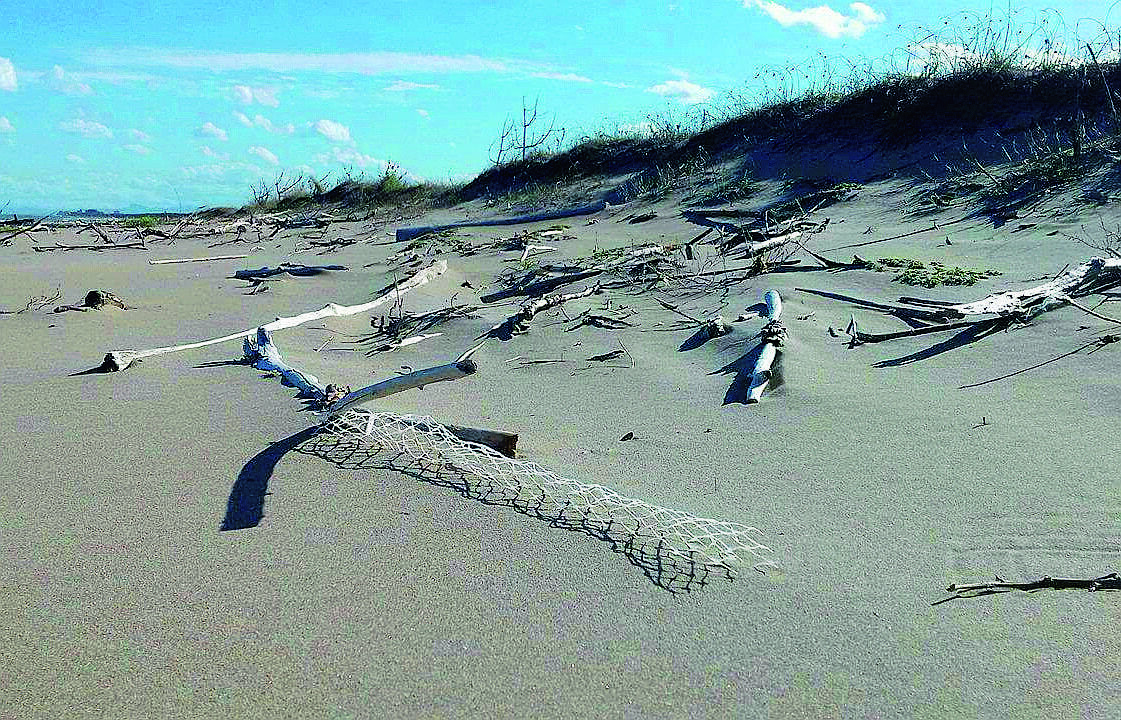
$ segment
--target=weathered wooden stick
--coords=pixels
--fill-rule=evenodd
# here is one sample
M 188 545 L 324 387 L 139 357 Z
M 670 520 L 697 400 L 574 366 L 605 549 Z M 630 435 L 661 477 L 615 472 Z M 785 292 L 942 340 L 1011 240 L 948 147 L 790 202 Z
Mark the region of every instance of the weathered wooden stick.
M 786 331 L 778 321 L 782 307 L 781 299 L 777 291 L 769 290 L 764 294 L 764 301 L 767 307 L 765 317 L 769 320 L 763 329 L 763 341 L 761 350 L 753 371 L 753 375 L 749 386 L 746 403 L 758 403 L 772 375 L 771 369 L 776 357 L 778 349 L 782 344 L 785 337 Z
M 537 313 L 556 307 L 568 301 L 589 296 L 601 292 L 600 285 L 593 285 L 579 292 L 549 296 L 545 297 L 524 305 L 520 311 L 495 326 L 479 337 L 496 338 L 503 340 L 508 340 L 514 335 L 526 332 L 528 324 Z
M 980 327 L 991 326 L 1005 321 L 1001 318 L 990 318 L 978 320 L 966 320 L 886 333 L 869 333 L 859 330 L 854 320 L 846 331 L 853 339 L 853 346 L 860 344 L 872 344 L 907 337 L 960 329 L 971 327 Z
M 556 251 L 558 249 L 553 246 L 541 245 L 527 244 L 518 262 L 525 262 L 531 251 L 538 251 L 543 253 Z
M 326 415 L 333 415 L 354 406 L 413 388 L 422 388 L 426 385 L 438 382 L 458 380 L 473 374 L 477 371 L 477 364 L 469 357 L 484 344 L 480 343 L 462 355 L 454 362 L 414 372 L 389 379 L 352 392 L 329 406 L 324 411 Z
M 561 286 L 596 276 L 602 273 L 602 269 L 585 271 L 549 278 L 527 285 L 508 289 L 480 297 L 480 301 L 484 303 L 490 303 L 516 296 L 534 296 L 541 295 Z
M 413 336 L 397 341 L 384 344 L 375 348 L 374 352 L 386 352 L 413 345 L 424 341 L 430 339 L 442 336 L 442 333 L 430 333 Z
M 33 245 L 32 248 L 35 252 L 44 252 L 60 250 L 66 251 L 75 250 L 89 250 L 98 251 L 126 249 L 133 249 L 148 250 L 142 240 L 126 243 L 103 244 L 91 245 L 69 245 L 65 244 L 45 245 Z
M 388 303 L 395 303 L 404 293 L 426 284 L 447 270 L 447 261 L 440 260 L 427 268 L 421 270 L 407 280 L 394 286 L 381 296 L 373 301 L 359 305 L 345 306 L 330 303 L 321 309 L 286 318 L 279 318 L 262 326 L 270 332 L 294 327 L 326 317 L 340 317 L 366 312 Z M 251 329 L 221 337 L 188 344 L 157 348 L 141 351 L 123 350 L 107 352 L 102 364 L 97 370 L 103 372 L 114 372 L 125 369 L 137 360 L 149 357 L 204 347 L 247 337 L 255 334 L 257 330 Z
M 1055 578 L 1046 576 L 1038 580 L 1027 582 L 1006 582 L 998 578 L 995 582 L 974 583 L 960 585 L 952 584 L 945 590 L 955 595 L 931 604 L 937 605 L 949 600 L 976 597 L 980 595 L 1017 590 L 1030 592 L 1042 589 L 1084 589 L 1092 592 L 1103 590 L 1121 590 L 1121 577 L 1115 572 L 1096 578 Z
M 9 245 L 14 238 L 22 234 L 30 233 L 42 225 L 57 213 L 51 213 L 51 214 L 41 218 L 26 227 L 18 229 L 15 231 L 0 237 L 0 245 Z
M 240 254 L 236 255 L 225 255 L 201 257 L 149 260 L 149 265 L 176 264 L 183 263 L 204 262 L 235 259 L 240 259 L 247 258 L 248 254 Z

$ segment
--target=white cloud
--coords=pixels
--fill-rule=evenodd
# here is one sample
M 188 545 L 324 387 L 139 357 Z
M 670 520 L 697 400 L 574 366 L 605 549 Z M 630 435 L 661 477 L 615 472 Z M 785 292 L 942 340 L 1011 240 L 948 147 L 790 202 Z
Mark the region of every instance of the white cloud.
M 430 119 L 430 113 L 425 109 L 421 108 L 417 108 L 416 111 L 420 116 L 426 119 Z
M 57 92 L 68 94 L 87 95 L 92 93 L 91 87 L 87 84 L 67 75 L 63 68 L 56 64 L 47 76 L 45 80 L 46 85 L 51 89 Z
M 397 80 L 384 88 L 384 91 L 393 92 L 400 92 L 425 89 L 439 89 L 439 85 L 412 82 L 400 80 Z
M 353 148 L 349 147 L 334 146 L 331 153 L 318 154 L 315 159 L 320 163 L 328 163 L 332 161 L 346 165 L 355 166 L 362 169 L 373 168 L 383 169 L 388 166 L 387 162 L 372 156 L 365 155 Z
M 218 127 L 211 122 L 206 122 L 195 131 L 195 135 L 199 137 L 214 137 L 221 141 L 228 141 L 228 135 L 225 130 Z
M 344 125 L 335 121 L 325 119 L 321 119 L 312 125 L 318 133 L 326 137 L 333 142 L 348 143 L 352 142 L 352 140 L 349 129 Z
M 706 88 L 684 79 L 666 81 L 648 88 L 647 91 L 667 97 L 674 98 L 683 104 L 692 105 L 710 101 L 715 94 L 714 90 Z
M 200 146 L 201 153 L 208 157 L 219 159 L 224 161 L 229 159 L 229 153 L 219 153 L 215 151 L 207 145 Z
M 271 165 L 275 166 L 279 165 L 279 160 L 276 155 L 266 148 L 259 146 L 253 146 L 249 148 L 249 152 L 265 161 Z
M 8 58 L 0 57 L 0 90 L 9 91 L 15 91 L 18 86 L 17 77 L 13 63 Z
M 241 85 L 237 85 L 232 88 L 235 98 L 240 102 L 244 104 L 251 104 L 253 100 L 253 95 L 251 87 Z
M 104 66 L 131 66 L 196 68 L 219 72 L 251 70 L 268 70 L 278 72 L 317 71 L 321 72 L 370 75 L 407 72 L 420 73 L 491 72 L 510 72 L 518 69 L 503 61 L 479 57 L 473 55 L 449 56 L 391 52 L 319 54 L 299 53 L 212 53 L 177 50 L 163 50 L 148 48 L 118 48 L 91 51 L 84 56 L 93 64 Z M 260 102 L 255 89 L 250 88 L 255 99 Z
M 234 111 L 233 115 L 237 119 L 240 124 L 250 128 L 257 127 L 273 134 L 288 135 L 295 133 L 295 125 L 291 123 L 282 124 L 275 124 L 270 120 L 262 115 L 258 114 L 251 118 L 239 111 Z
M 124 150 L 140 155 L 148 155 L 151 153 L 151 149 L 143 145 L 137 144 L 128 144 L 123 146 Z
M 544 71 L 545 72 L 532 72 L 531 76 L 537 78 L 555 80 L 568 82 L 589 83 L 594 82 L 590 78 L 572 73 L 564 73 Z
M 795 11 L 772 0 L 743 0 L 744 7 L 760 9 L 783 27 L 805 25 L 810 26 L 822 34 L 830 38 L 851 37 L 860 37 L 872 26 L 880 24 L 886 19 L 884 15 L 862 1 L 849 4 L 851 15 L 845 15 L 825 5 Z
M 15 132 L 15 128 L 10 121 L 6 116 L 0 116 L 0 133 L 11 133 Z
M 278 90 L 274 88 L 254 88 L 253 92 L 255 101 L 260 104 L 271 107 L 278 107 L 280 103 L 277 97 Z
M 235 99 L 243 104 L 248 105 L 254 102 L 271 107 L 276 107 L 280 104 L 277 95 L 277 89 L 273 88 L 257 87 L 253 87 L 242 85 L 235 85 L 232 89 Z
M 129 137 L 133 140 L 140 143 L 150 142 L 150 136 L 142 131 L 137 129 L 130 129 L 128 132 Z
M 257 113 L 253 119 L 253 124 L 265 130 L 270 133 L 277 134 L 282 134 L 289 135 L 295 133 L 295 126 L 291 123 L 280 125 L 273 124 L 269 119 Z
M 75 120 L 60 122 L 58 127 L 65 132 L 82 135 L 83 137 L 95 139 L 105 139 L 110 138 L 114 135 L 111 130 L 103 124 L 79 118 Z
M 70 162 L 77 164 L 84 164 L 85 162 L 84 158 L 76 154 L 71 153 L 67 155 L 65 159 Z

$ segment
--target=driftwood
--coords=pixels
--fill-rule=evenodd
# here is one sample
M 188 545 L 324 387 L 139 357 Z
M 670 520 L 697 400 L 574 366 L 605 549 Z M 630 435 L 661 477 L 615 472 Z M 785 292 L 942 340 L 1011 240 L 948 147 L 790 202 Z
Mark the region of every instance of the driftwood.
M 282 263 L 275 268 L 263 267 L 258 269 L 240 270 L 235 271 L 233 278 L 238 279 L 256 281 L 285 274 L 297 277 L 309 277 L 332 271 L 348 271 L 348 267 L 340 265 L 309 266 L 300 264 Z
M 501 218 L 485 220 L 465 221 L 440 225 L 403 228 L 397 230 L 395 236 L 397 242 L 411 240 L 426 234 L 459 228 L 501 226 L 540 222 L 592 214 L 602 211 L 607 207 L 606 201 L 599 202 L 576 208 L 552 212 L 539 213 L 509 218 Z
M 87 231 L 92 231 L 101 239 L 103 243 L 110 244 L 115 244 L 115 241 L 111 238 L 98 226 L 92 223 L 88 223 L 75 233 L 79 235 Z
M 6 245 L 10 245 L 14 238 L 22 234 L 29 233 L 35 230 L 45 223 L 49 219 L 57 213 L 52 214 L 39 219 L 26 227 L 20 229 L 0 237 L 0 246 Z
M 490 303 L 517 296 L 538 296 L 562 286 L 597 276 L 605 271 L 601 269 L 593 269 L 545 279 L 528 285 L 511 288 L 479 297 L 482 303 Z
M 323 411 L 323 417 L 327 418 L 363 403 L 415 388 L 438 382 L 462 379 L 477 372 L 477 364 L 469 358 L 481 345 L 476 346 L 462 355 L 454 362 L 403 375 L 351 392 L 341 393 L 335 385 L 323 385 L 318 378 L 293 367 L 284 361 L 278 349 L 272 341 L 271 334 L 265 327 L 260 327 L 255 338 L 246 337 L 244 343 L 245 360 L 258 369 L 279 374 L 284 384 L 298 389 L 300 397 L 310 400 Z M 447 429 L 459 439 L 487 446 L 508 457 L 515 457 L 518 434 L 475 428 L 447 425 Z
M 470 357 L 486 343 L 484 341 L 461 354 L 454 362 L 395 377 L 349 393 L 325 408 L 325 414 L 332 415 L 366 402 L 413 388 L 421 388 L 431 383 L 461 379 L 476 372 L 478 367 Z
M 36 252 L 83 250 L 90 250 L 97 251 L 130 249 L 149 250 L 141 239 L 133 242 L 108 244 L 78 245 L 57 244 L 53 245 L 33 245 L 32 249 Z
M 111 292 L 102 290 L 90 290 L 86 295 L 81 303 L 76 303 L 68 305 L 62 305 L 58 306 L 53 309 L 53 313 L 60 313 L 70 311 L 86 311 L 92 309 L 100 309 L 106 305 L 110 305 L 125 310 L 129 309 L 126 305 L 118 296 Z
M 496 338 L 505 341 L 510 339 L 515 335 L 522 334 L 528 331 L 528 324 L 537 313 L 559 306 L 568 301 L 589 296 L 601 292 L 600 285 L 592 285 L 582 291 L 573 293 L 548 296 L 526 304 L 520 310 L 479 337 Z
M 954 593 L 951 597 L 931 603 L 936 605 L 956 599 L 964 599 L 1017 590 L 1031 592 L 1043 589 L 1081 589 L 1092 591 L 1121 590 L 1121 575 L 1115 572 L 1096 578 L 1055 578 L 1046 576 L 1038 580 L 1027 582 L 1007 582 L 998 578 L 993 582 L 976 583 L 959 585 L 953 584 L 946 588 L 947 592 Z
M 239 254 L 235 255 L 226 255 L 199 257 L 168 259 L 149 260 L 149 265 L 175 264 L 216 261 L 247 258 L 248 254 Z
M 1015 322 L 1026 322 L 1042 313 L 1069 304 L 1100 319 L 1117 323 L 1115 319 L 1100 314 L 1076 302 L 1074 298 L 1103 291 L 1121 284 L 1121 259 L 1094 258 L 1062 273 L 1047 283 L 1020 290 L 993 294 L 976 301 L 964 303 L 945 303 L 900 297 L 901 301 L 928 306 L 934 309 L 919 309 L 885 304 L 818 290 L 797 288 L 799 291 L 848 302 L 896 316 L 913 326 L 912 330 L 877 334 L 860 331 L 853 317 L 848 332 L 855 344 L 880 342 L 905 337 L 973 327 L 984 330 L 1006 327 Z
M 778 291 L 770 290 L 763 295 L 766 306 L 765 316 L 768 321 L 761 331 L 762 339 L 762 346 L 754 368 L 748 390 L 746 402 L 750 404 L 759 402 L 762 395 L 773 375 L 772 366 L 776 359 L 779 348 L 784 344 L 786 337 L 786 330 L 778 319 L 781 313 L 782 305 Z
M 414 276 L 403 282 L 395 285 L 378 298 L 370 302 L 352 306 L 342 306 L 332 302 L 321 309 L 286 318 L 279 318 L 261 327 L 271 332 L 297 326 L 326 317 L 338 317 L 352 315 L 368 311 L 389 303 L 396 303 L 404 293 L 426 284 L 447 270 L 447 263 L 442 260 L 417 272 Z M 243 339 L 257 334 L 257 328 L 221 337 L 187 344 L 138 351 L 120 350 L 107 353 L 101 365 L 94 369 L 99 372 L 115 372 L 127 368 L 135 361 L 149 357 L 204 347 L 230 341 Z

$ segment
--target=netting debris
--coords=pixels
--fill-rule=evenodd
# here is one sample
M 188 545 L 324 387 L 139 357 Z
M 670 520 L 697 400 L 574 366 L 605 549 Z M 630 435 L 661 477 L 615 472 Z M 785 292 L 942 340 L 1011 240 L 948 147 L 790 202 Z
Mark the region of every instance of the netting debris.
M 673 592 L 692 590 L 705 584 L 711 572 L 720 572 L 730 581 L 740 567 L 749 566 L 762 573 L 766 567 L 777 568 L 769 547 L 761 542 L 761 531 L 745 525 L 695 517 L 690 514 L 622 496 L 605 487 L 564 478 L 533 463 L 506 457 L 485 446 L 460 440 L 430 417 L 375 413 L 356 408 L 327 418 L 316 436 L 302 446 L 301 451 L 316 455 L 347 469 L 393 469 L 453 489 L 474 500 L 511 507 L 523 513 L 548 521 L 551 525 L 585 533 L 608 542 L 657 585 Z

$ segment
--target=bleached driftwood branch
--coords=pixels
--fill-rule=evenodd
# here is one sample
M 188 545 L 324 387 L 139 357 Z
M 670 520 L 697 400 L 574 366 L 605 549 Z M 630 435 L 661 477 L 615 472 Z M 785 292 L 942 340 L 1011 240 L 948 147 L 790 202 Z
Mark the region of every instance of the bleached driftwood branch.
M 224 255 L 200 257 L 165 259 L 149 260 L 150 265 L 174 264 L 215 261 L 248 258 L 247 254 L 238 254 L 234 255 Z
M 502 322 L 494 326 L 486 333 L 478 337 L 497 338 L 503 340 L 509 340 L 513 335 L 525 333 L 528 329 L 528 324 L 536 314 L 561 305 L 569 301 L 599 293 L 601 289 L 599 285 L 593 285 L 578 292 L 548 296 L 526 304 L 519 311 Z
M 477 371 L 477 364 L 470 358 L 484 343 L 480 343 L 462 354 L 454 362 L 395 377 L 349 393 L 329 406 L 324 411 L 326 415 L 333 415 L 360 404 L 413 388 L 421 388 L 426 385 L 438 382 L 457 380 L 473 374 Z
M 422 270 L 407 280 L 396 285 L 377 299 L 360 305 L 346 306 L 330 303 L 321 309 L 286 318 L 279 318 L 262 326 L 270 332 L 294 327 L 327 317 L 341 317 L 369 311 L 388 303 L 396 303 L 402 294 L 424 285 L 448 270 L 446 261 L 441 260 Z M 204 347 L 249 337 L 258 333 L 256 328 L 229 335 L 188 344 L 156 348 L 142 351 L 124 350 L 110 351 L 106 356 L 98 370 L 104 372 L 113 372 L 125 369 L 138 360 L 150 357 Z
M 772 366 L 776 358 L 778 350 L 785 340 L 786 330 L 778 320 L 782 307 L 781 299 L 777 291 L 769 290 L 763 295 L 766 306 L 765 316 L 768 321 L 762 330 L 762 347 L 754 368 L 752 377 L 747 396 L 747 403 L 758 403 L 772 375 Z
M 962 317 L 969 315 L 990 314 L 1003 316 L 1012 315 L 1027 319 L 1068 303 L 1070 299 L 1100 291 L 1121 283 L 1121 259 L 1115 258 L 1106 259 L 1095 257 L 1061 274 L 1049 282 L 1022 290 L 995 294 L 974 302 L 952 305 L 947 308 L 947 312 Z
M 255 338 L 247 336 L 244 340 L 245 359 L 253 364 L 259 370 L 278 372 L 286 384 L 298 388 L 301 397 L 322 401 L 327 397 L 326 388 L 315 376 L 303 372 L 287 364 L 282 358 L 278 348 L 273 344 L 270 331 L 263 325 L 257 329 Z

